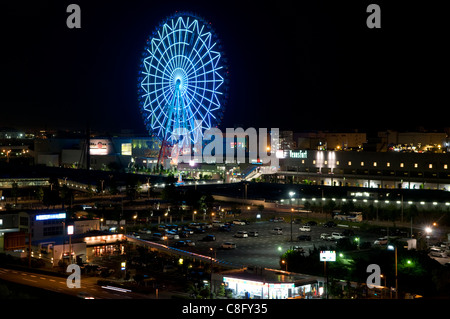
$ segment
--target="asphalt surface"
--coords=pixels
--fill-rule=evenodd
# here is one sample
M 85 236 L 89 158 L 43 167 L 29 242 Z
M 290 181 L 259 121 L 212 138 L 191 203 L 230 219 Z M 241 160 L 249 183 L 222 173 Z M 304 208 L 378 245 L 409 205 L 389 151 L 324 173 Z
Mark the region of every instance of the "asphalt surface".
M 342 232 L 345 228 L 341 227 L 325 228 L 321 225 L 311 226 L 311 232 L 304 232 L 299 230 L 301 224 L 292 224 L 292 237 L 293 241 L 291 243 L 291 227 L 289 222 L 275 222 L 263 221 L 247 224 L 249 225 L 234 225 L 229 233 L 220 231 L 215 227 L 202 234 L 194 234 L 187 238 L 180 238 L 179 240 L 189 239 L 195 242 L 195 246 L 186 246 L 181 249 L 216 258 L 222 260 L 241 265 L 248 265 L 278 269 L 280 268 L 279 261 L 280 255 L 294 246 L 298 246 L 303 247 L 306 253 L 315 246 L 335 246 L 335 242 L 320 239 L 321 233 Z M 374 234 L 362 233 L 357 230 L 353 229 L 356 236 L 360 236 L 360 242 L 368 241 L 372 243 L 378 236 Z M 239 230 L 249 231 L 258 231 L 258 237 L 239 238 L 234 236 Z M 220 246 L 225 242 L 232 242 L 236 244 L 236 249 L 222 249 Z M 311 235 L 311 241 L 299 241 L 296 237 L 300 235 Z M 214 234 L 216 237 L 216 241 L 203 241 L 204 236 Z M 282 235 L 276 235 L 272 230 L 276 227 L 282 228 Z M 178 240 L 170 240 L 168 244 L 172 245 Z M 213 251 L 209 250 L 213 247 Z
M 18 270 L 4 268 L 0 268 L 0 279 L 25 285 L 37 287 L 59 293 L 67 294 L 79 298 L 92 297 L 95 299 L 145 299 L 152 298 L 151 296 L 130 292 L 120 291 L 104 288 L 98 285 L 97 284 L 98 277 L 82 277 L 80 282 L 81 288 L 69 288 L 66 283 L 67 278 L 43 274 L 34 273 Z

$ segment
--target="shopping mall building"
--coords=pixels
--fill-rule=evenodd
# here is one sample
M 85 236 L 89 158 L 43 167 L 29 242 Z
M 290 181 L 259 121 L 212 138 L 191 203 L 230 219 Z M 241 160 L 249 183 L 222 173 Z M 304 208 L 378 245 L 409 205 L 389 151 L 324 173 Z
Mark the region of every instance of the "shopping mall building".
M 279 156 L 279 168 L 275 177 L 279 182 L 294 183 L 309 183 L 318 185 L 339 186 L 350 186 L 376 188 L 432 189 L 446 190 L 450 192 L 450 153 L 439 153 L 393 152 L 339 151 L 299 150 L 288 150 Z

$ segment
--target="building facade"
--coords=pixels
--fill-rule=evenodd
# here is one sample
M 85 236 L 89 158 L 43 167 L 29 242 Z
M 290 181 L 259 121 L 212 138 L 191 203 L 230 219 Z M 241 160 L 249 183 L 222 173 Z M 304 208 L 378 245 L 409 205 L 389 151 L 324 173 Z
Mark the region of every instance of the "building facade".
M 280 168 L 276 175 L 278 180 L 289 182 L 307 182 L 319 185 L 338 186 L 356 186 L 374 188 L 435 189 L 450 191 L 450 153 L 422 153 L 400 152 L 359 152 L 303 150 L 305 151 L 285 152 L 284 157 L 280 159 Z

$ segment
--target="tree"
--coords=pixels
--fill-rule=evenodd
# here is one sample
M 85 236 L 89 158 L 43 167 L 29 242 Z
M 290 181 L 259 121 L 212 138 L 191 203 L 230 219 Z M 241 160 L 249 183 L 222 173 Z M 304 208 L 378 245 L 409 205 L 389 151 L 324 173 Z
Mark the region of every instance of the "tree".
M 325 204 L 323 208 L 324 208 L 325 213 L 329 213 L 331 218 L 333 217 L 332 214 L 333 211 L 336 207 L 336 203 L 332 200 L 328 200 Z
M 35 197 L 38 201 L 42 202 L 42 201 L 44 197 L 44 189 L 42 187 L 38 187 L 35 191 Z

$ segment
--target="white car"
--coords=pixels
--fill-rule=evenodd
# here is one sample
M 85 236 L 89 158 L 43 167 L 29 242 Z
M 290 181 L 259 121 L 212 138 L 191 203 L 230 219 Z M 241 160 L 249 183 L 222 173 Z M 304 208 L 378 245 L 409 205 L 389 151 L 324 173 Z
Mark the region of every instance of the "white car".
M 374 245 L 387 245 L 388 241 L 387 237 L 382 237 L 384 238 L 379 238 L 374 241 Z
M 331 237 L 331 240 L 336 240 L 340 239 L 345 238 L 345 236 L 339 233 L 335 232 L 333 232 L 330 237 Z
M 234 249 L 236 248 L 236 244 L 234 243 L 228 242 L 226 242 L 222 244 L 221 247 L 221 248 L 226 249 Z
M 311 227 L 306 225 L 303 226 L 298 229 L 301 231 L 305 231 L 309 232 L 311 231 Z
M 432 247 L 430 250 L 430 255 L 435 257 L 439 257 L 446 258 L 447 256 L 446 252 L 438 248 Z
M 247 224 L 243 221 L 237 220 L 233 220 L 233 224 L 238 225 L 245 225 Z
M 244 238 L 248 237 L 248 232 L 246 231 L 238 231 L 235 235 L 235 237 Z
M 323 233 L 320 235 L 320 239 L 325 240 L 329 240 L 330 236 L 331 235 L 327 233 Z

